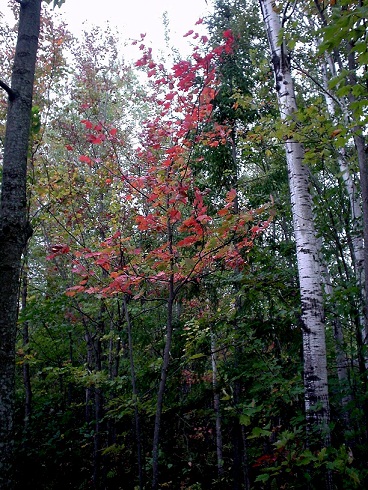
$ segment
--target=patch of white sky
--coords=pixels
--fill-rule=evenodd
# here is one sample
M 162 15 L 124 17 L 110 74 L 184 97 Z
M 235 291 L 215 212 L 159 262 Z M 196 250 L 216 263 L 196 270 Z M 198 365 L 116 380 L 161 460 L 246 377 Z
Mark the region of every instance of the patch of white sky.
M 173 51 L 178 53 L 185 58 L 192 50 L 190 37 L 183 37 L 185 33 L 192 29 L 201 35 L 205 33 L 205 27 L 201 25 L 195 25 L 197 21 L 210 13 L 212 5 L 212 0 L 72 0 L 66 0 L 60 9 L 56 8 L 56 13 L 64 19 L 73 36 L 80 37 L 83 31 L 88 31 L 93 26 L 99 26 L 103 29 L 108 25 L 114 30 L 118 31 L 121 38 L 125 45 L 123 53 L 124 58 L 128 60 L 136 59 L 139 54 L 131 45 L 132 40 L 139 39 L 141 34 L 146 34 L 145 43 L 153 48 L 154 52 L 166 55 Z M 9 4 L 15 2 L 15 0 L 10 0 L 8 5 L 3 7 L 2 11 L 7 19 L 13 18 Z M 167 28 L 164 27 L 164 17 L 166 17 L 168 24 Z M 1 0 L 1 3 L 6 3 L 6 0 Z M 167 33 L 169 38 L 167 43 Z

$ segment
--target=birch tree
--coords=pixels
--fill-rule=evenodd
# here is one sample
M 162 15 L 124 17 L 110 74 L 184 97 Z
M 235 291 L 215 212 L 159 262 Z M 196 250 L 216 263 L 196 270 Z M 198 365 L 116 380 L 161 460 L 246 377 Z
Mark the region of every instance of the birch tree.
M 304 163 L 304 149 L 301 143 L 294 138 L 292 130 L 288 129 L 288 125 L 297 109 L 293 80 L 291 74 L 290 59 L 285 42 L 281 38 L 281 29 L 280 10 L 274 0 L 260 0 L 260 5 L 270 48 L 280 115 L 285 128 L 285 145 L 296 248 L 301 299 L 301 325 L 303 333 L 304 381 L 306 417 L 309 429 L 317 426 L 323 435 L 318 445 L 329 444 L 328 424 L 330 415 L 328 389 L 323 295 L 318 257 L 318 246 L 313 218 L 312 200 L 309 190 L 308 168 Z M 287 11 L 283 11 L 283 22 L 287 17 Z

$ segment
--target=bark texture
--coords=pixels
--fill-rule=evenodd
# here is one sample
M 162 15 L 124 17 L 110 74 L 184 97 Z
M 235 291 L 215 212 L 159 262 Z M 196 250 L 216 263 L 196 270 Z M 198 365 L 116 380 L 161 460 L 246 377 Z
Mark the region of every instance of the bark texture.
M 308 168 L 303 164 L 304 156 L 304 150 L 302 145 L 294 139 L 291 131 L 285 137 L 285 145 L 287 161 L 289 182 L 297 256 L 302 312 L 301 316 L 303 333 L 305 405 L 308 427 L 317 427 L 325 433 L 319 445 L 328 444 L 329 401 L 328 396 L 326 350 L 322 284 L 318 256 L 318 246 L 313 218 L 312 198 L 309 191 Z M 266 29 L 272 57 L 280 115 L 287 131 L 287 123 L 293 116 L 297 109 L 293 81 L 291 74 L 288 52 L 285 44 L 279 42 L 281 25 L 275 2 L 271 0 L 259 0 Z
M 0 216 L 0 489 L 12 488 L 11 468 L 14 388 L 15 366 L 15 345 L 21 257 L 32 231 L 27 219 L 26 193 L 27 160 L 33 87 L 40 22 L 41 0 L 31 0 L 20 4 L 20 12 L 18 34 L 11 84 L 11 93 L 8 92 L 9 97 L 3 163 L 3 175 L 1 191 Z

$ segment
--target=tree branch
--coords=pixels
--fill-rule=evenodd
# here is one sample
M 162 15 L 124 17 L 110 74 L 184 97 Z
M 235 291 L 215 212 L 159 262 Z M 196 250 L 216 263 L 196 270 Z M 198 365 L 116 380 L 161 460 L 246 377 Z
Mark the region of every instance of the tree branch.
M 297 68 L 297 70 L 305 75 L 311 80 L 312 80 L 315 85 L 323 92 L 327 94 L 338 106 L 342 107 L 341 101 L 340 101 L 329 91 L 313 76 L 308 72 L 301 67 L 300 64 L 294 61 L 294 64 Z
M 16 92 L 9 87 L 6 83 L 1 80 L 0 81 L 0 87 L 4 89 L 7 93 L 10 100 L 12 101 L 16 98 L 17 94 Z

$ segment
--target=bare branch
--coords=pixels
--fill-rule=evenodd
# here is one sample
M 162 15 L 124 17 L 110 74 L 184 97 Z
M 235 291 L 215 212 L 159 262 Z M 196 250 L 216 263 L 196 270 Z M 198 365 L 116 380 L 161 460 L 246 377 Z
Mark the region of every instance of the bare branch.
M 17 94 L 16 92 L 9 87 L 6 83 L 1 80 L 0 81 L 0 87 L 4 89 L 7 93 L 9 98 L 9 100 L 13 101 L 16 98 Z

